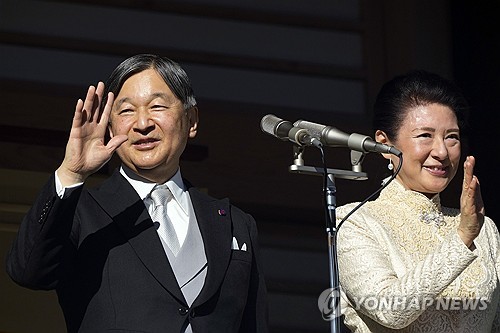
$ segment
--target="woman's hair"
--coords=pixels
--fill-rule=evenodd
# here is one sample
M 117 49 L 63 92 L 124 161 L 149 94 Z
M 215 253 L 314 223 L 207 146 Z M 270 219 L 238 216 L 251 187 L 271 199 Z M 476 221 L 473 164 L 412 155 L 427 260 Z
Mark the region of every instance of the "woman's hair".
M 466 122 L 466 114 L 469 108 L 466 100 L 459 88 L 452 82 L 436 74 L 421 70 L 416 70 L 403 75 L 397 76 L 383 85 L 376 99 L 374 106 L 373 126 L 374 130 L 381 130 L 385 132 L 390 140 L 394 140 L 410 108 L 420 106 L 424 106 L 435 103 L 449 107 L 456 115 L 460 131 L 465 130 Z
M 107 92 L 113 92 L 116 96 L 121 89 L 125 81 L 133 75 L 151 68 L 157 71 L 171 90 L 174 95 L 182 102 L 185 110 L 197 105 L 189 77 L 179 64 L 165 57 L 151 54 L 140 54 L 131 57 L 125 60 L 114 69 L 110 76 L 106 85 Z M 105 105 L 105 100 L 101 105 Z M 108 96 L 106 92 L 105 97 Z

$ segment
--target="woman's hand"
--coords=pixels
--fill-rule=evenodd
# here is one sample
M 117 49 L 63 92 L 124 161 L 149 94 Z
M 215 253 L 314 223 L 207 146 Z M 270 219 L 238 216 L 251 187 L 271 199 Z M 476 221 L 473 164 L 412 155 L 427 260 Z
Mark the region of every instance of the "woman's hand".
M 475 164 L 475 158 L 469 155 L 464 163 L 464 176 L 462 192 L 460 200 L 461 220 L 458 228 L 458 232 L 461 238 L 468 247 L 473 250 L 475 247 L 473 243 L 474 239 L 478 236 L 484 222 L 485 210 L 483 201 L 481 196 L 479 180 L 473 173 Z

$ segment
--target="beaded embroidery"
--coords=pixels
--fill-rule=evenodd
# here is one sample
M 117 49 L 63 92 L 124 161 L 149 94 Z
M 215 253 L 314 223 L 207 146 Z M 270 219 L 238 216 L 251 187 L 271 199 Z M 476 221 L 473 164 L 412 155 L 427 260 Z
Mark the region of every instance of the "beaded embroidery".
M 428 210 L 430 211 L 425 211 L 420 213 L 420 221 L 421 221 L 429 225 L 433 224 L 438 228 L 446 225 L 443 214 L 440 212 L 436 211 L 432 211 Z

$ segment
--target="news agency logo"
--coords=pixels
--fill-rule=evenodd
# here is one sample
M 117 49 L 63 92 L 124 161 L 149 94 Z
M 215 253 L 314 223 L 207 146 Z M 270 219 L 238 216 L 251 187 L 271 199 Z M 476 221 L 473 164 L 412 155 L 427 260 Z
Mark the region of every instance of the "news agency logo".
M 353 297 L 349 298 L 350 307 L 357 311 L 363 308 L 368 311 L 406 311 L 425 310 L 429 308 L 433 308 L 439 311 L 455 311 L 459 310 L 472 311 L 482 311 L 487 309 L 489 305 L 489 301 L 487 297 L 462 298 L 458 297 L 440 297 L 436 298 L 428 297 L 400 296 L 366 296 L 362 297 Z M 323 291 L 318 299 L 318 306 L 324 320 L 329 321 L 333 320 L 341 315 L 341 307 L 340 302 L 341 296 L 340 289 L 332 289 L 330 288 Z
M 328 288 L 321 293 L 318 299 L 318 305 L 320 312 L 321 310 L 322 318 L 326 321 L 331 321 L 340 316 L 341 315 L 340 296 L 341 298 L 340 289 L 336 289 Z

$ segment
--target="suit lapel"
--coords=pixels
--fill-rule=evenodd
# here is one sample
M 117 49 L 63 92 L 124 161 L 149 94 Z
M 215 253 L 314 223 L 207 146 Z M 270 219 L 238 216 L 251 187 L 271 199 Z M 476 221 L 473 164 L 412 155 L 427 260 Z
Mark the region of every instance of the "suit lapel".
M 165 289 L 182 303 L 187 304 L 177 282 L 160 240 L 144 204 L 133 188 L 118 171 L 115 171 L 111 177 L 98 189 L 89 190 L 90 194 L 97 202 L 109 215 L 122 232 L 137 255 L 146 267 Z
M 204 244 L 208 267 L 205 283 L 198 297 L 194 302 L 193 307 L 205 302 L 211 298 L 219 288 L 224 278 L 226 269 L 229 263 L 231 251 L 231 222 L 229 202 L 227 199 L 223 200 L 216 200 L 190 187 L 189 191 Z

